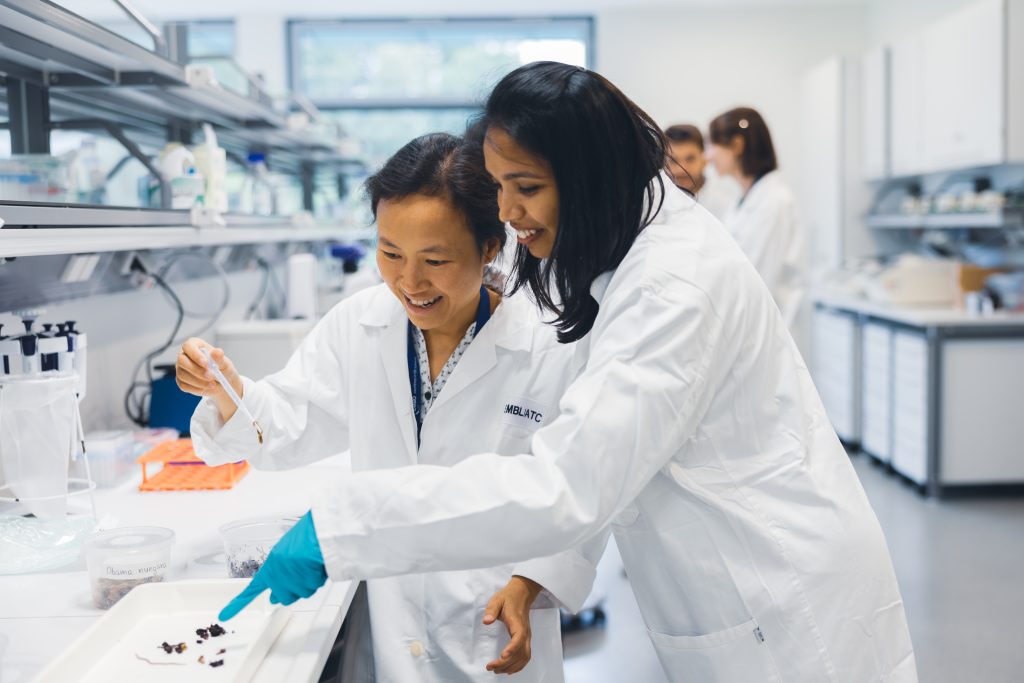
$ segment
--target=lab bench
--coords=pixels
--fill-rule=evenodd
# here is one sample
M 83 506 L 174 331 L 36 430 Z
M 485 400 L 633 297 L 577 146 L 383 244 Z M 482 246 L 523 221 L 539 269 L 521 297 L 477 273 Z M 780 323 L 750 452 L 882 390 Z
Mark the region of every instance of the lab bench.
M 819 295 L 815 302 L 812 326 L 812 373 L 835 431 L 848 447 L 857 448 L 917 485 L 931 497 L 956 493 L 1024 490 L 1024 422 L 1019 411 L 1024 390 L 1024 314 L 1000 312 L 987 316 L 971 315 L 958 309 L 924 308 L 893 308 L 847 296 Z
M 152 525 L 172 528 L 176 535 L 167 580 L 228 578 L 218 527 L 227 522 L 248 517 L 301 514 L 311 506 L 310 494 L 328 472 L 348 469 L 348 463 L 339 456 L 301 469 L 273 472 L 251 470 L 231 491 L 138 492 L 139 476 L 115 489 L 97 489 L 95 499 L 98 516 L 121 526 Z M 88 575 L 83 562 L 51 572 L 0 577 L 0 683 L 29 681 L 105 613 L 92 605 Z M 254 676 L 253 683 L 277 683 L 281 681 L 317 681 L 334 644 L 357 587 L 357 582 L 329 582 L 313 596 L 291 605 L 292 615 Z

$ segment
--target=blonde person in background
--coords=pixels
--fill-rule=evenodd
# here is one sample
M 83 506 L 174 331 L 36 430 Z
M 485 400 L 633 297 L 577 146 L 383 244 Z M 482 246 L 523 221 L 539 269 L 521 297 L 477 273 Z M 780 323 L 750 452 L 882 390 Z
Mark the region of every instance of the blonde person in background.
M 719 177 L 712 167 L 709 172 L 705 149 L 704 138 L 701 132 L 696 126 L 689 124 L 672 125 L 664 131 L 668 144 L 668 168 L 676 186 L 693 194 L 701 204 L 719 220 L 723 220 L 730 209 L 737 201 L 738 193 L 735 184 L 729 179 Z
M 714 119 L 709 126 L 710 145 L 708 156 L 720 175 L 733 177 L 739 184 L 743 195 L 725 217 L 725 225 L 766 283 L 790 330 L 794 329 L 806 288 L 805 239 L 794 196 L 779 173 L 776 155 L 768 127 L 759 113 L 752 108 L 742 107 L 727 111 Z

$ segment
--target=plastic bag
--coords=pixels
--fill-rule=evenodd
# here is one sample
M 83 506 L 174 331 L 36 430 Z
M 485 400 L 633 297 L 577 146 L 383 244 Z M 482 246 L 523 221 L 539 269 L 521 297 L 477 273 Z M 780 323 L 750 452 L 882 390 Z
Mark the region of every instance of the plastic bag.
M 75 393 L 77 377 L 71 375 L 0 381 L 0 459 L 6 483 L 14 497 L 36 517 L 47 519 L 62 519 L 67 513 L 68 471 L 69 459 L 73 451 L 78 423 L 78 405 Z
M 46 519 L 30 518 L 14 515 L 0 515 L 0 575 L 44 571 L 64 566 L 77 560 L 80 556 L 82 544 L 95 526 L 95 519 L 90 515 L 69 516 L 59 519 Z

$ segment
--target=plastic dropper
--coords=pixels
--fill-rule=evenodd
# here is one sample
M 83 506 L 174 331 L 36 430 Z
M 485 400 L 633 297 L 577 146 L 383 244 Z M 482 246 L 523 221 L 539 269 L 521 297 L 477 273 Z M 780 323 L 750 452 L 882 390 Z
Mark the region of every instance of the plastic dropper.
M 252 424 L 256 431 L 259 444 L 262 445 L 264 441 L 263 435 L 263 431 L 259 423 L 247 408 L 240 397 L 228 381 L 213 358 L 209 347 L 200 347 L 200 351 L 208 361 L 209 368 L 213 373 L 217 381 L 224 389 L 238 409 L 243 413 Z

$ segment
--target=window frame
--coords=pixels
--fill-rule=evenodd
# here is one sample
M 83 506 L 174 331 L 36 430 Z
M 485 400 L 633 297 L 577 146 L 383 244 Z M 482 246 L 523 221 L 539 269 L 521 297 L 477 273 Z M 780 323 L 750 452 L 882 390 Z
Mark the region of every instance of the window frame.
M 316 18 L 293 18 L 286 21 L 287 76 L 289 90 L 307 96 L 320 110 L 388 110 L 411 109 L 479 109 L 483 103 L 474 99 L 450 98 L 429 98 L 315 99 L 299 91 L 297 87 L 298 53 L 297 31 L 300 26 L 314 24 L 330 24 L 360 26 L 404 26 L 430 24 L 465 25 L 478 24 L 482 27 L 489 25 L 508 25 L 532 23 L 555 22 L 577 23 L 585 26 L 585 66 L 589 69 L 593 68 L 596 51 L 595 45 L 596 37 L 595 17 L 591 15 L 528 15 L 522 16 L 470 17 L 466 16 L 398 18 L 389 17 L 367 18 L 326 17 Z

